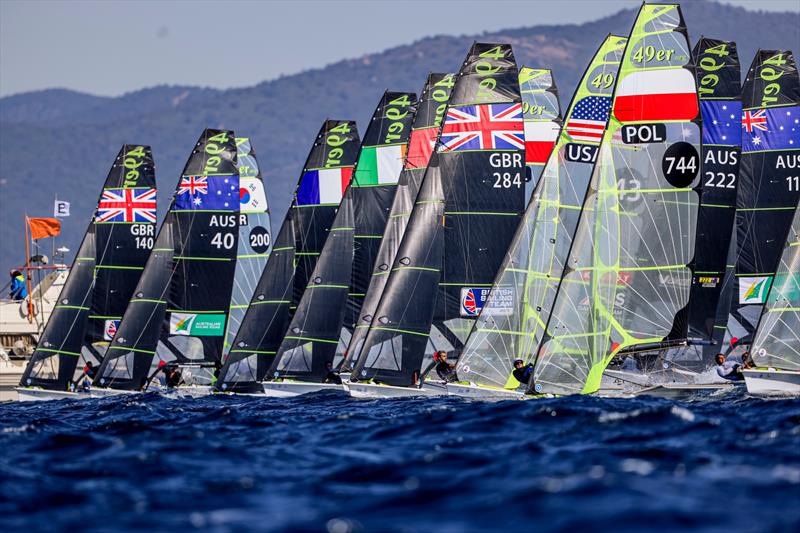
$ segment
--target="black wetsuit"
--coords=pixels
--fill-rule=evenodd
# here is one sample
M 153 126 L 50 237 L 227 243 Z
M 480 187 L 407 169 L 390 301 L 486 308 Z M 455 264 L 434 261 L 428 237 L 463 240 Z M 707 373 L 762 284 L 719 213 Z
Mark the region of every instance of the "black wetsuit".
M 326 376 L 324 383 L 326 383 L 341 384 L 342 382 L 341 377 L 336 373 L 330 370 Z
M 527 384 L 533 371 L 533 364 L 529 363 L 528 365 L 521 368 L 515 368 L 512 372 L 513 376 L 522 384 Z
M 166 377 L 165 382 L 166 382 L 166 386 L 170 388 L 174 388 L 179 386 L 182 380 L 182 376 L 181 372 L 177 369 L 166 373 Z
M 455 371 L 455 367 L 444 361 L 440 361 L 435 368 L 436 372 L 440 379 L 446 382 L 452 382 L 457 380 L 457 376 Z

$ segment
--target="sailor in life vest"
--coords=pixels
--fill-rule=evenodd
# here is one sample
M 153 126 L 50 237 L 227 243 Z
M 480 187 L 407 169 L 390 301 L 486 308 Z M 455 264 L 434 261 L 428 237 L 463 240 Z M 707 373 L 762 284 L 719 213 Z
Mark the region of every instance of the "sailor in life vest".
M 10 298 L 13 300 L 24 300 L 28 295 L 25 279 L 19 270 L 13 270 L 9 273 L 12 278 L 10 288 Z

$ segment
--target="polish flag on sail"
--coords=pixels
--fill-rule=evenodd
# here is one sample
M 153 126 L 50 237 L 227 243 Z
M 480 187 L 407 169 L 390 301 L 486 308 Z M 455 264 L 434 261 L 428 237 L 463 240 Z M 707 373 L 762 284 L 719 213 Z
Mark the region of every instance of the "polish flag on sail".
M 699 110 L 695 82 L 690 71 L 682 69 L 640 71 L 632 73 L 620 81 L 614 103 L 614 116 L 621 122 L 660 121 L 665 120 L 693 120 L 698 114 Z
M 548 121 L 524 121 L 525 147 L 526 152 L 525 156 L 526 164 L 545 164 L 558 137 L 560 131 L 560 127 L 556 122 Z

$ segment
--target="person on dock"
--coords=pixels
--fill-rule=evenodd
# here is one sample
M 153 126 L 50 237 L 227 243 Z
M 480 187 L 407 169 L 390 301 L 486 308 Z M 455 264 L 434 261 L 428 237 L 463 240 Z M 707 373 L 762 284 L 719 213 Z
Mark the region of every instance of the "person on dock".
M 732 381 L 739 381 L 743 379 L 743 376 L 741 370 L 742 365 L 736 361 L 726 360 L 725 354 L 719 353 L 715 358 L 717 366 L 716 367 L 717 374 L 724 379 Z
M 436 363 L 435 370 L 440 379 L 446 382 L 452 382 L 457 381 L 456 366 L 454 363 L 449 363 L 447 359 L 447 353 L 441 349 L 434 354 L 434 360 Z
M 21 272 L 18 270 L 13 270 L 9 272 L 11 277 L 10 294 L 10 298 L 13 300 L 24 300 L 28 295 L 25 279 Z
M 516 359 L 513 364 L 514 365 L 514 369 L 512 373 L 514 377 L 519 383 L 524 385 L 528 383 L 533 372 L 533 362 L 526 365 L 522 359 Z

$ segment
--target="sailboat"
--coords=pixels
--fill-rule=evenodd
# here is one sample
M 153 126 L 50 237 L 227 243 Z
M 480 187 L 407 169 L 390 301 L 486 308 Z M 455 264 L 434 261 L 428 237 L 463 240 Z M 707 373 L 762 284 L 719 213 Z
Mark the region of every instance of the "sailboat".
M 475 43 L 470 50 L 456 79 L 435 151 L 432 155 L 412 214 L 369 329 L 347 386 L 352 396 L 401 396 L 445 393 L 444 387 L 431 381 L 421 388 L 423 362 L 435 349 L 457 353 L 481 306 L 524 208 L 525 190 L 525 142 L 522 105 L 517 67 L 510 45 Z
M 743 371 L 748 393 L 756 395 L 800 396 L 800 207 L 795 212 L 791 228 L 765 305 L 756 332 L 751 351 L 753 360 L 757 368 Z
M 615 356 L 685 344 L 688 334 L 687 314 L 701 185 L 699 108 L 693 63 L 684 21 L 678 4 L 643 4 L 625 48 L 614 93 L 610 123 L 604 135 L 576 231 L 540 345 L 534 349 L 536 356 L 528 390 L 536 394 L 594 393 L 599 389 L 603 372 Z
M 93 382 L 92 397 L 147 390 L 161 369 L 167 373 L 180 368 L 186 385 L 210 385 L 214 371 L 221 359 L 238 252 L 240 195 L 236 140 L 233 131 L 208 129 L 203 132 L 185 166 L 166 216 L 136 288 Z
M 219 392 L 254 393 L 263 392 L 262 381 L 273 361 L 299 300 L 294 300 L 295 286 L 307 284 L 308 277 L 315 265 L 344 193 L 351 180 L 360 142 L 355 121 L 337 120 L 325 120 L 317 134 L 296 186 L 291 205 L 278 233 L 271 255 L 261 275 L 221 370 L 215 389 Z M 304 268 L 297 274 L 296 264 Z
M 695 252 L 688 308 L 688 345 L 616 358 L 604 374 L 604 388 L 616 388 L 631 393 L 642 393 L 675 397 L 700 391 L 733 386 L 729 381 L 722 382 L 713 370 L 715 355 L 720 352 L 722 340 L 717 319 L 719 307 L 730 305 L 723 295 L 729 251 L 735 244 L 732 239 L 735 219 L 741 146 L 741 97 L 739 60 L 735 43 L 702 37 L 693 50 L 703 127 L 702 138 L 702 192 L 695 239 Z
M 747 349 L 751 342 L 778 265 L 785 241 L 800 194 L 800 180 L 797 169 L 800 164 L 800 133 L 796 122 L 800 117 L 800 81 L 794 57 L 789 50 L 760 50 L 754 59 L 745 81 L 742 93 L 742 150 L 739 193 L 737 198 L 736 235 L 738 249 L 733 297 L 728 325 L 728 339 L 737 338 L 735 349 L 739 351 Z
M 382 295 L 398 250 L 408 224 L 423 179 L 440 130 L 451 91 L 455 83 L 455 74 L 440 74 L 432 73 L 428 77 L 419 100 L 409 140 L 409 147 L 401 174 L 398 181 L 398 187 L 375 262 L 371 278 L 359 314 L 359 319 L 355 325 L 344 357 L 341 364 L 342 376 L 347 380 L 353 364 L 359 357 L 373 317 Z
M 513 377 L 514 361 L 521 360 L 526 365 L 533 362 L 549 316 L 583 203 L 597 158 L 598 149 L 607 125 L 617 74 L 627 38 L 610 35 L 601 44 L 585 71 L 566 114 L 566 121 L 546 165 L 492 288 L 490 295 L 467 341 L 456 368 L 460 382 L 447 384 L 448 394 L 479 398 L 496 397 L 522 397 L 524 390 L 517 390 L 522 384 Z
M 272 364 L 262 384 L 266 396 L 290 396 L 326 389 L 341 389 L 340 379 L 333 372 L 337 356 L 343 358 L 362 304 L 397 190 L 417 103 L 414 93 L 386 92 L 379 103 L 364 137 L 353 178 L 345 193 L 327 239 Z
M 85 375 L 83 363 L 88 373 L 92 372 L 88 365 L 97 366 L 103 359 L 108 345 L 115 333 L 127 303 L 133 292 L 153 244 L 156 219 L 156 182 L 153 158 L 149 145 L 122 145 L 106 178 L 92 218 L 77 253 L 76 258 L 35 351 L 28 363 L 17 390 L 19 400 L 47 400 L 80 396 L 81 381 L 90 377 Z

